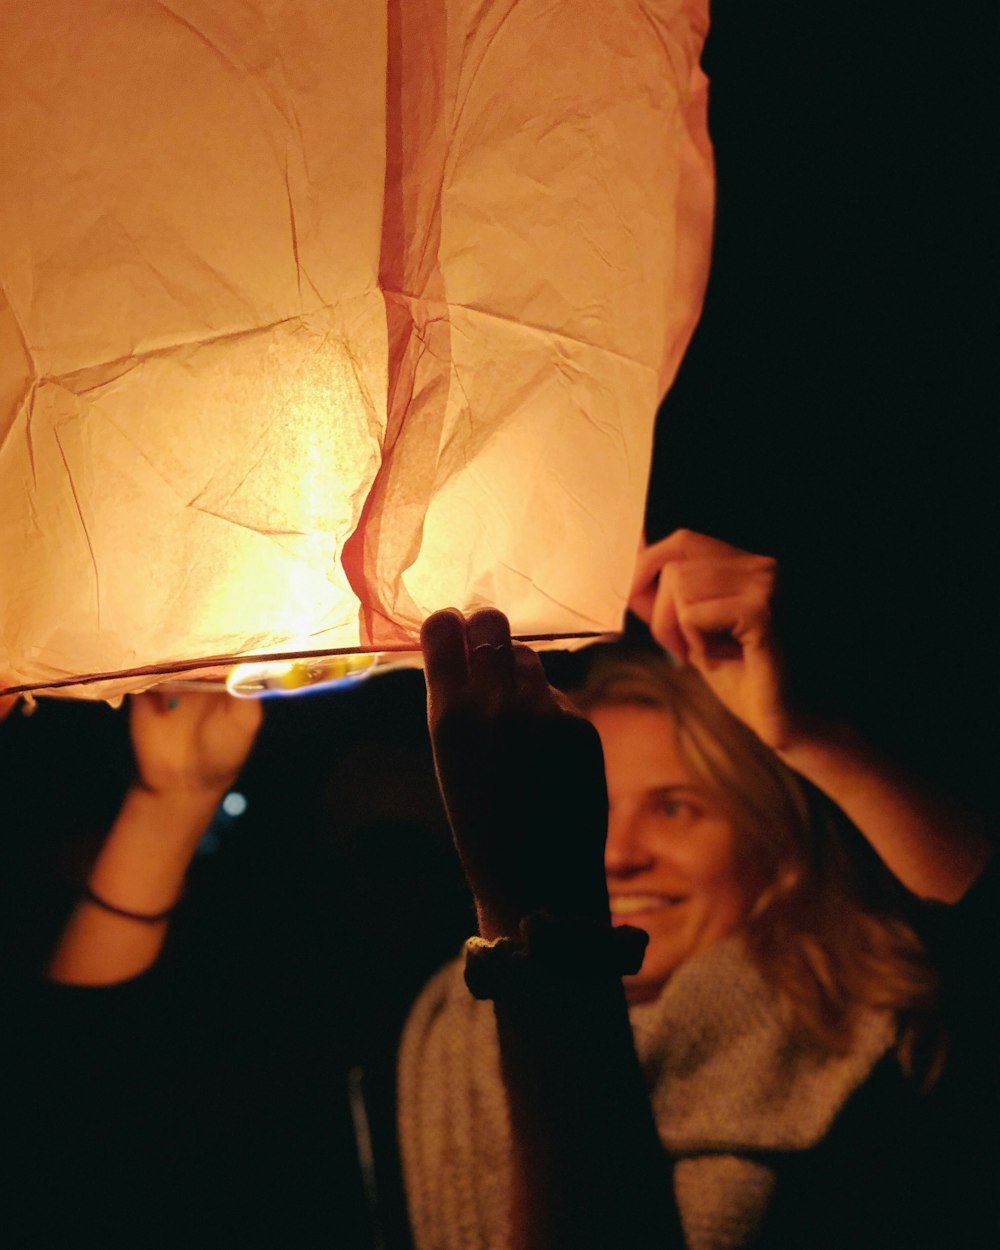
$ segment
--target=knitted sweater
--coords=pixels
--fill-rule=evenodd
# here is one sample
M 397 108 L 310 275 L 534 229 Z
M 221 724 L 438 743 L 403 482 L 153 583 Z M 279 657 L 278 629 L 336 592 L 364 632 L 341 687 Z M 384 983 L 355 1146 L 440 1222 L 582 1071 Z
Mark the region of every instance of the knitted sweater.
M 760 1155 L 807 1150 L 823 1138 L 844 1103 L 894 1041 L 894 1021 L 887 1012 L 868 1011 L 860 1017 L 849 1052 L 844 1056 L 818 1055 L 795 1044 L 782 1029 L 773 995 L 746 954 L 739 936 L 720 942 L 684 964 L 655 1002 L 630 1009 L 633 1034 L 664 1151 L 664 1184 L 671 1172 L 686 1245 L 692 1250 L 727 1250 L 748 1245 L 760 1226 L 774 1187 L 774 1173 Z M 492 1005 L 473 1000 L 463 982 L 461 960 L 445 967 L 427 986 L 414 1007 L 404 1033 L 399 1066 L 399 1131 L 410 1217 L 418 1250 L 505 1250 L 509 1243 L 507 1204 L 511 1181 L 511 1140 Z

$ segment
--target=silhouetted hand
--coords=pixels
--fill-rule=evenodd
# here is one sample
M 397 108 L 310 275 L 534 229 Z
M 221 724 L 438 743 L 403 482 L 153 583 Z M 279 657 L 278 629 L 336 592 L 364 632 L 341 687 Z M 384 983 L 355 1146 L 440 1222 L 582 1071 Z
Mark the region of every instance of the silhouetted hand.
M 423 624 L 422 641 L 428 684 L 428 717 L 439 783 L 465 873 L 476 898 L 481 931 L 485 937 L 515 936 L 520 918 L 532 911 L 609 921 L 603 857 L 607 823 L 607 798 L 601 749 L 597 732 L 548 685 L 538 657 L 526 647 L 512 644 L 507 619 L 495 609 L 483 609 L 466 619 L 453 609 L 435 613 Z

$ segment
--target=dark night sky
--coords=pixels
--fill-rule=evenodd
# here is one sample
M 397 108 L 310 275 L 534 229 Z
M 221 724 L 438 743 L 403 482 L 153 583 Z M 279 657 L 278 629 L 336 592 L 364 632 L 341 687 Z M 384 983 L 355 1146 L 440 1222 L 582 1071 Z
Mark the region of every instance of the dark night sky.
M 968 3 L 947 11 L 929 3 L 817 5 L 719 0 L 705 59 L 712 82 L 710 119 L 718 170 L 717 237 L 705 312 L 674 388 L 661 409 L 647 521 L 650 538 L 682 524 L 779 557 L 785 570 L 785 628 L 804 698 L 818 708 L 849 717 L 917 768 L 988 804 L 997 668 L 991 653 L 998 622 L 990 585 L 996 564 L 995 482 L 995 204 L 987 187 L 996 134 L 992 7 Z

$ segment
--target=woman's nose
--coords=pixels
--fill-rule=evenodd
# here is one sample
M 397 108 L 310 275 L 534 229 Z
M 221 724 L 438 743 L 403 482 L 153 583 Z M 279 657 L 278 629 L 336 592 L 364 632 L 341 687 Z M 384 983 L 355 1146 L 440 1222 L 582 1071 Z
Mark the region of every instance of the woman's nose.
M 650 843 L 643 835 L 642 823 L 637 814 L 616 813 L 612 810 L 609 817 L 608 830 L 605 852 L 605 867 L 608 878 L 627 878 L 652 867 L 656 859 Z

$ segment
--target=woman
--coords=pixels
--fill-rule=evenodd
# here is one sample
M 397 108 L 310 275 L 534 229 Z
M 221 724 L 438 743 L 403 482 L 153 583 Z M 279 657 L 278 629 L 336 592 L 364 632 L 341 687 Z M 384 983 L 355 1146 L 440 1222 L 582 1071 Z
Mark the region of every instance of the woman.
M 912 929 L 900 919 L 874 914 L 863 904 L 859 869 L 835 823 L 811 808 L 797 778 L 715 699 L 696 670 L 675 668 L 665 658 L 602 656 L 573 698 L 601 737 L 609 794 L 609 821 L 605 863 L 612 923 L 640 924 L 651 938 L 639 974 L 625 979 L 626 999 L 633 1004 L 654 999 L 679 965 L 739 928 L 755 965 L 775 991 L 787 1027 L 804 1042 L 837 1054 L 849 1048 L 855 1012 L 864 1004 L 901 1013 L 920 1012 L 933 1000 L 933 979 Z
M 459 965 L 440 973 L 411 1013 L 402 1051 L 400 1131 L 417 1244 L 421 1247 L 532 1247 L 936 1244 L 954 1226 L 941 1170 L 927 1162 L 934 1130 L 913 1077 L 929 1073 L 916 1044 L 926 1040 L 935 983 L 914 932 L 897 914 L 874 912 L 833 829 L 815 827 L 785 760 L 838 803 L 912 893 L 947 902 L 960 898 L 986 862 L 986 843 L 870 754 L 848 731 L 800 723 L 787 709 L 770 623 L 775 564 L 700 536 L 681 532 L 646 553 L 634 602 L 661 641 L 690 669 L 621 665 L 594 676 L 579 698 L 604 748 L 610 806 L 606 852 L 594 734 L 559 706 L 533 656 L 513 646 L 499 613 L 435 614 L 424 628 L 432 727 L 441 787 L 477 905 L 481 937 L 468 951 L 465 980 L 482 1003 L 469 998 Z M 649 945 L 639 970 L 619 937 L 630 922 L 648 931 Z
M 862 905 L 849 861 L 830 832 L 814 832 L 799 788 L 775 751 L 845 809 L 900 880 L 915 894 L 955 902 L 982 869 L 987 844 L 869 756 L 848 732 L 802 725 L 787 710 L 769 620 L 775 565 L 700 536 L 681 533 L 650 549 L 640 570 L 635 606 L 651 621 L 654 634 L 693 669 L 625 666 L 597 673 L 579 697 L 590 724 L 549 688 L 534 653 L 514 645 L 499 612 L 437 613 L 424 626 L 430 722 L 439 779 L 480 922 L 465 969 L 454 965 L 432 981 L 411 1013 L 400 1058 L 400 1132 L 411 1220 L 419 1249 L 689 1246 L 880 1244 L 900 1229 L 901 1193 L 914 1172 L 905 1141 L 919 1095 L 900 1073 L 911 1069 L 934 984 L 910 927 Z M 95 864 L 90 890 L 51 965 L 56 980 L 94 985 L 136 976 L 155 957 L 195 836 L 145 832 L 127 819 Z M 210 790 L 231 779 L 254 733 L 251 720 L 227 726 L 238 751 L 213 749 Z M 190 705 L 190 724 L 149 703 L 146 729 L 192 740 L 209 709 Z M 149 781 L 163 741 L 142 767 L 146 791 L 203 790 L 203 769 Z

